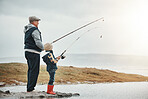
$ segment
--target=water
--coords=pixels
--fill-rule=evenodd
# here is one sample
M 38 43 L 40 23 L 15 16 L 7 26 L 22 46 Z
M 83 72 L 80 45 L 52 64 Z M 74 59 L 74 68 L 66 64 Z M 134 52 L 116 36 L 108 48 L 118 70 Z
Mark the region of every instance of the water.
M 58 65 L 63 66 L 67 66 L 84 67 L 93 68 L 104 69 L 108 69 L 120 72 L 136 74 L 145 75 L 143 76 L 148 76 L 148 56 L 139 56 L 121 55 L 115 55 L 97 54 L 66 54 L 66 58 L 64 60 L 60 60 L 58 64 Z M 10 57 L 8 58 L 0 58 L 0 63 L 4 63 L 15 62 L 27 63 L 24 57 Z M 42 62 L 42 58 L 41 60 L 41 64 L 45 65 L 43 61 Z
M 55 91 L 71 93 L 79 93 L 80 95 L 79 97 L 63 98 L 66 99 L 148 99 L 148 82 L 127 82 L 125 83 L 109 83 L 91 84 L 87 84 L 69 85 L 55 85 L 54 91 L 55 89 Z M 12 92 L 25 92 L 26 88 L 26 86 L 15 86 L 13 87 L 1 87 L 0 90 L 4 91 L 9 90 Z M 46 91 L 47 86 L 45 85 L 38 85 L 35 90 Z M 15 99 L 15 96 L 14 98 L 10 97 L 12 98 L 4 98 L 7 99 Z

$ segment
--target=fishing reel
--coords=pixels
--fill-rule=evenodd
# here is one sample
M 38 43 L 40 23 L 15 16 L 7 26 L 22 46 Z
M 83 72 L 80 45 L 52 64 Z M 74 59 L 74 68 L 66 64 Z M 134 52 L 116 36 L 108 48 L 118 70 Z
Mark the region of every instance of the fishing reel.
M 63 59 L 67 56 L 63 56 L 62 54 L 61 59 Z
M 64 54 L 66 51 L 65 49 L 64 52 L 60 55 L 62 60 L 63 59 L 67 56 L 64 56 Z

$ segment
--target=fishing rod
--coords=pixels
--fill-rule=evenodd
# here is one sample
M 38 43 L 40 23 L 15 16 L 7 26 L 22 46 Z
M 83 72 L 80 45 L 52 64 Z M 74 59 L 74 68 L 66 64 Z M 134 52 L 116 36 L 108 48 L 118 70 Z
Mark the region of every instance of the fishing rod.
M 102 18 L 100 18 L 89 23 L 78 28 L 68 33 L 57 39 L 50 43 L 52 44 L 56 42 L 69 35 L 85 27 L 96 22 L 100 20 L 104 21 L 104 20 L 103 16 Z
M 79 36 L 76 40 L 72 42 L 70 46 L 66 49 L 64 50 L 60 56 L 61 56 L 61 59 L 64 59 L 65 57 L 66 56 L 62 56 L 66 53 L 66 51 L 72 47 L 83 35 L 91 31 L 92 30 L 97 29 L 95 28 L 99 28 L 97 27 L 90 29 L 85 32 Z

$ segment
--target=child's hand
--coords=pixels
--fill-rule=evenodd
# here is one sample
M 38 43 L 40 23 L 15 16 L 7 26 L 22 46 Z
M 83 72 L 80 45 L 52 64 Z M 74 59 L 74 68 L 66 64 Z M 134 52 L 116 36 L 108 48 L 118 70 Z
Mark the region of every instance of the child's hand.
M 59 60 L 61 57 L 62 56 L 58 56 L 57 59 Z

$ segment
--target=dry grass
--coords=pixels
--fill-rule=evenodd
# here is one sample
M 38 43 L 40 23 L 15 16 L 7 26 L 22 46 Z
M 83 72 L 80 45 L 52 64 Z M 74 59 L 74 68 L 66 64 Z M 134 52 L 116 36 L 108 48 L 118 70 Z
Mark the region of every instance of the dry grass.
M 78 68 L 70 66 L 71 67 L 58 66 L 58 70 L 56 72 L 55 83 L 58 84 L 64 83 L 65 85 L 67 82 L 72 83 L 90 83 L 115 82 L 129 82 L 144 81 L 148 81 L 148 77 L 140 76 L 142 75 L 130 74 L 120 73 L 109 70 L 103 70 L 92 68 Z M 13 84 L 11 83 L 20 84 L 16 82 L 17 81 L 24 82 L 26 83 L 27 81 L 27 68 L 28 70 L 27 64 L 19 63 L 3 63 L 5 64 L 0 64 L 0 82 L 4 82 L 7 84 Z M 39 76 L 38 81 L 39 84 L 43 84 L 48 83 L 49 77 L 49 76 L 46 70 L 46 66 L 40 66 L 40 72 Z M 13 80 L 17 80 L 15 81 Z

